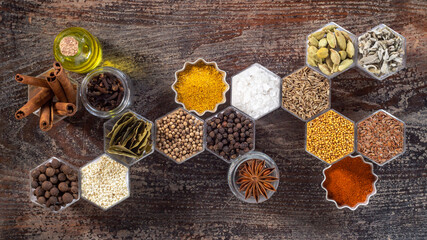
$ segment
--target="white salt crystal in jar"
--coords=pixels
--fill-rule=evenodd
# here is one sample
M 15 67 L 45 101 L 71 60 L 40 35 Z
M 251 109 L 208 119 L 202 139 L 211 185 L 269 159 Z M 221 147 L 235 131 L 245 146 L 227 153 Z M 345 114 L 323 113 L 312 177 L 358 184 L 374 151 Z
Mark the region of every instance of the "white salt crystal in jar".
M 258 63 L 256 63 L 232 77 L 232 85 L 231 104 L 256 120 L 276 109 L 280 107 L 280 94 L 281 78 Z

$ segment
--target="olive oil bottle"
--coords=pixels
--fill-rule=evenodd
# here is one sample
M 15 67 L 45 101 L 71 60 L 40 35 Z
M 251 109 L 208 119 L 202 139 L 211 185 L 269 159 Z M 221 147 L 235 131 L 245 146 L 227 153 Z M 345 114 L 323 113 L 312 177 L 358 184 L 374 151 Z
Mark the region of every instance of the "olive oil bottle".
M 98 66 L 102 60 L 102 50 L 98 39 L 85 29 L 78 27 L 72 27 L 64 30 L 57 35 L 54 41 L 54 46 L 53 48 L 55 59 L 62 64 L 64 68 L 70 71 L 80 73 L 86 73 L 92 70 Z

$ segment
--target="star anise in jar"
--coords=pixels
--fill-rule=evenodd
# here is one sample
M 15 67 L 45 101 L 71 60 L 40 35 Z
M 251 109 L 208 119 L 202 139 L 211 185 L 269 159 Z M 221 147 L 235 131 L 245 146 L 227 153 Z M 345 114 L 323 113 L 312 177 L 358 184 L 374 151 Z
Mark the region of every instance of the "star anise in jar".
M 267 191 L 276 191 L 276 190 L 272 183 L 278 180 L 278 178 L 271 175 L 274 172 L 275 168 L 267 168 L 264 160 L 252 159 L 247 161 L 240 167 L 239 172 L 239 177 L 236 183 L 240 186 L 239 191 L 245 191 L 245 200 L 252 196 L 255 198 L 256 202 L 258 202 L 261 194 L 268 200 Z

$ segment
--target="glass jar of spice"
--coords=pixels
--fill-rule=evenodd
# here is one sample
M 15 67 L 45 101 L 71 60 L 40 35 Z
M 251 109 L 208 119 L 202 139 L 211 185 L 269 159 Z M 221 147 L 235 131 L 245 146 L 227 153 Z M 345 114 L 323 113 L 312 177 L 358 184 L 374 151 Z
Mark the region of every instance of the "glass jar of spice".
M 80 96 L 83 104 L 87 111 L 96 116 L 102 118 L 111 118 L 120 114 L 130 106 L 132 101 L 132 84 L 130 79 L 124 72 L 112 67 L 100 67 L 90 72 L 83 80 L 80 89 Z M 108 78 L 113 79 L 114 77 L 115 81 L 112 86 L 105 86 L 107 85 L 112 85 L 108 83 Z M 117 89 L 114 87 L 114 83 L 120 85 Z M 96 79 L 96 83 L 92 81 Z M 91 93 L 91 89 L 95 89 Z
M 219 69 L 216 62 L 206 62 L 204 59 L 200 58 L 193 62 L 185 62 L 184 67 L 181 69 L 175 72 L 175 82 L 171 85 L 172 89 L 175 93 L 175 102 L 183 106 L 187 111 L 196 113 L 197 115 L 202 116 L 207 112 L 216 112 L 219 105 L 226 102 L 226 93 L 229 89 L 229 85 L 226 81 L 226 72 Z
M 248 203 L 260 203 L 270 199 L 279 186 L 279 173 L 278 168 L 274 160 L 264 153 L 253 151 L 237 158 L 229 167 L 228 176 L 228 183 L 231 190 L 236 197 L 241 200 Z M 257 188 L 253 188 L 256 184 Z
M 326 200 L 334 202 L 338 209 L 347 208 L 353 211 L 357 209 L 361 205 L 367 205 L 371 196 L 373 196 L 376 192 L 376 184 L 378 177 L 373 171 L 373 166 L 371 163 L 365 162 L 362 156 L 358 155 L 359 156 L 348 156 L 337 162 L 323 170 L 324 179 L 320 186 L 326 191 Z

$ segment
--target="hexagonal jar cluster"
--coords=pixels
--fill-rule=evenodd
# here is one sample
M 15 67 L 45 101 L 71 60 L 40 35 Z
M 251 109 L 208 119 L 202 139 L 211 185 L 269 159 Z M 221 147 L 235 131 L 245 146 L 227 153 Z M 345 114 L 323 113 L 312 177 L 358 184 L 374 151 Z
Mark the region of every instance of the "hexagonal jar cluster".
M 406 39 L 401 35 L 384 24 L 380 24 L 358 37 L 358 59 L 357 64 L 359 68 L 370 76 L 378 80 L 382 80 L 392 75 L 405 67 L 406 63 Z
M 132 165 L 154 152 L 154 125 L 151 121 L 136 113 L 128 109 L 127 111 L 114 118 L 111 119 L 104 123 L 104 151 L 108 154 L 126 165 Z
M 204 59 L 200 58 L 193 62 L 186 62 L 183 68 L 175 73 L 175 81 L 172 85 L 172 89 L 175 93 L 175 102 L 182 105 L 187 110 L 195 113 L 200 116 L 204 115 L 207 112 L 216 112 L 218 105 L 226 102 L 226 98 L 225 93 L 229 90 L 229 86 L 226 81 L 226 72 L 220 70 L 215 62 L 206 62 Z
M 314 32 L 308 35 L 307 40 L 306 65 L 330 79 L 342 73 L 355 66 L 357 58 L 356 44 L 356 37 L 351 33 L 334 22 L 330 22 Z
M 231 105 L 237 108 L 256 120 L 262 117 L 280 107 L 280 92 L 281 78 L 258 63 L 255 63 L 241 72 L 232 77 L 232 84 Z
M 81 196 L 88 201 L 101 208 L 106 210 L 128 198 L 130 195 L 129 168 L 107 155 L 104 154 L 85 165 L 80 169 L 81 173 L 81 189 L 82 191 Z
M 30 195 L 30 200 L 40 206 L 48 208 L 54 212 L 58 212 L 63 210 L 79 200 L 80 196 L 79 180 L 78 169 L 72 165 L 64 161 L 54 157 L 52 157 L 35 168 L 30 171 L 31 186 Z
M 382 165 L 397 157 L 403 153 L 405 148 L 405 124 L 403 122 L 384 110 L 380 110 L 357 123 L 357 151 L 372 161 L 379 165 Z
M 306 123 L 306 151 L 321 160 L 329 164 L 339 160 L 350 154 L 354 151 L 354 137 L 355 133 L 354 128 L 354 123 L 350 120 L 334 110 L 330 110 Z
M 308 67 L 304 67 L 283 78 L 282 83 L 282 108 L 303 121 L 306 121 L 321 113 L 330 107 L 330 80 L 324 77 L 324 76 Z
M 231 106 L 221 112 L 206 120 L 205 128 L 206 130 L 205 137 L 206 135 L 206 149 L 209 151 L 228 163 L 229 163 L 239 156 L 254 150 L 255 146 L 255 122 L 252 118 L 235 108 Z
M 182 163 L 204 151 L 203 136 L 204 130 L 204 121 L 196 116 L 181 108 L 178 108 L 155 121 L 157 131 L 156 134 L 156 149 L 163 155 L 177 163 Z

